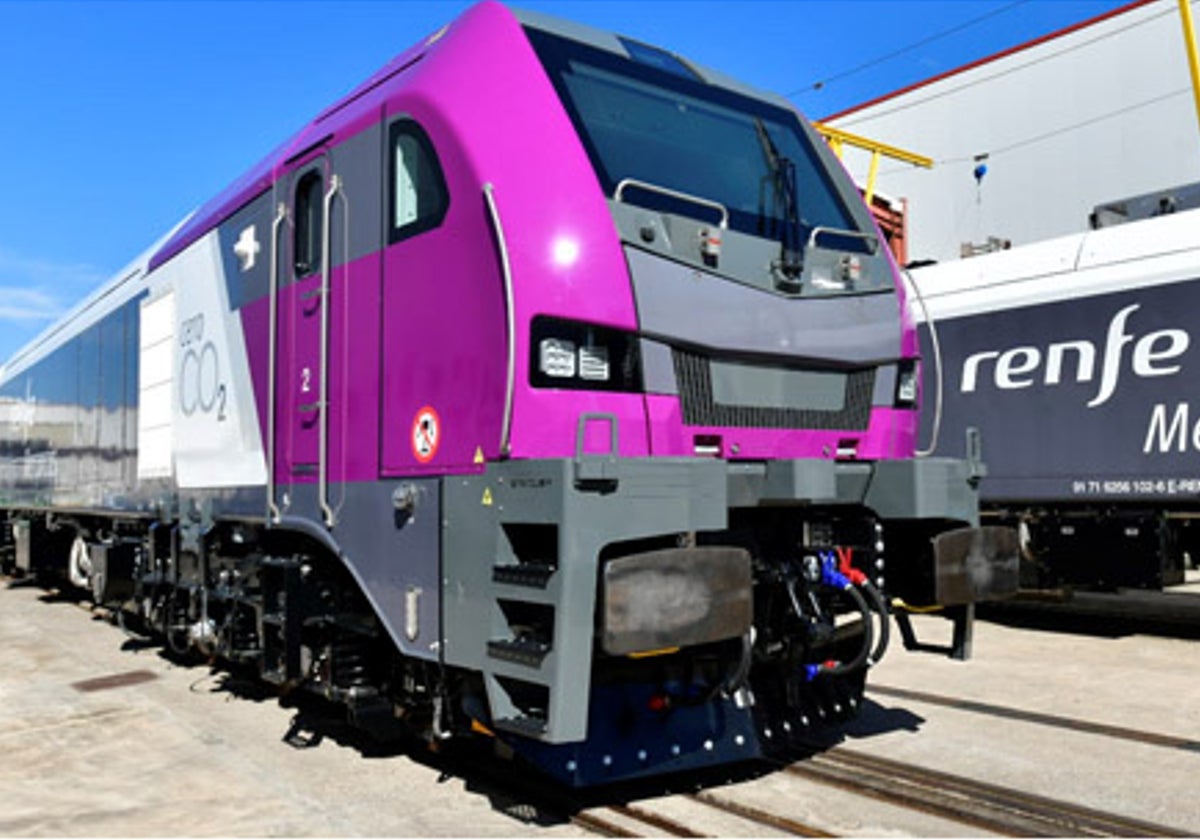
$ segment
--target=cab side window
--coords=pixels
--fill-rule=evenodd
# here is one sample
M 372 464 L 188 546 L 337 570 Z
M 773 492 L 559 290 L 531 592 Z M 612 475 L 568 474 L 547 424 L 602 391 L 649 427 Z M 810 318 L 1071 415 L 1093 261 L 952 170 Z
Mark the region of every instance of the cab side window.
M 293 250 L 295 277 L 304 277 L 320 271 L 322 263 L 322 252 L 323 177 L 319 169 L 303 174 L 297 185 L 295 200 L 295 220 Z
M 442 171 L 431 142 L 422 128 L 411 120 L 401 120 L 391 126 L 389 132 L 389 195 L 388 238 L 389 244 L 437 227 L 442 223 L 448 208 L 449 196 Z

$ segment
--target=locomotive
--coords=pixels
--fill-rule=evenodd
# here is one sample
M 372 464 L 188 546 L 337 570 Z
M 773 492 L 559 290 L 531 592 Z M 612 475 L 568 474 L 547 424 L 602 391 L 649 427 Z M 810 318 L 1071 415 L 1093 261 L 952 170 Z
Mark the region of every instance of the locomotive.
M 1092 230 L 958 261 L 914 268 L 911 274 L 926 306 L 922 337 L 930 354 L 937 335 L 944 376 L 940 410 L 928 413 L 922 440 L 953 441 L 969 427 L 979 429 L 991 452 L 998 452 L 980 486 L 985 519 L 1019 529 L 1022 586 L 1037 589 L 1156 589 L 1183 582 L 1186 557 L 1200 558 L 1200 532 L 1193 526 L 1200 511 L 1200 474 L 1195 463 L 1200 431 L 1187 384 L 1199 361 L 1187 317 L 1200 273 L 1200 210 L 1186 208 L 1172 196 L 1189 194 L 1183 188 L 1102 205 L 1092 214 Z
M 852 183 L 817 135 L 790 105 L 649 44 L 485 2 L 397 57 L 182 223 L 3 367 L 0 503 L 9 526 L 4 563 L 10 572 L 71 583 L 171 647 L 251 668 L 282 691 L 307 690 L 345 705 L 350 721 L 382 737 L 401 730 L 434 740 L 477 735 L 562 783 L 577 787 L 758 757 L 859 708 L 867 670 L 886 648 L 889 599 L 964 605 L 1015 589 L 1016 533 L 978 524 L 979 462 L 968 457 L 916 458 L 920 356 L 898 272 Z

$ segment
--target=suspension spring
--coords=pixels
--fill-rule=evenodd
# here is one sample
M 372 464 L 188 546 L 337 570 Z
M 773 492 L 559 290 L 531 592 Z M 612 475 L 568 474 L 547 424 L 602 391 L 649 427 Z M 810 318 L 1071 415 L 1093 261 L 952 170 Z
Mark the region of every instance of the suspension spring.
M 339 688 L 349 688 L 367 686 L 371 682 L 368 669 L 369 655 L 366 644 L 360 641 L 343 639 L 331 645 L 332 665 L 332 683 Z

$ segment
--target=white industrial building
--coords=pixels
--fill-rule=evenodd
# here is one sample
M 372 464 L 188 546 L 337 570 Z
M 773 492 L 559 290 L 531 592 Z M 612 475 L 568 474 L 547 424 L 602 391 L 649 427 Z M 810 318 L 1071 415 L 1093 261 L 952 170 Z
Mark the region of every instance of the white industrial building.
M 1087 229 L 1093 208 L 1123 199 L 1200 182 L 1200 131 L 1188 64 L 1180 4 L 1175 0 L 1138 0 L 1109 13 L 855 107 L 825 119 L 828 125 L 933 158 L 932 170 L 884 159 L 878 167 L 877 190 L 906 201 L 908 259 L 946 261 L 983 250 L 1020 245 Z M 869 155 L 847 147 L 844 160 L 860 184 L 867 182 Z M 1193 191 L 1185 207 L 1200 199 Z

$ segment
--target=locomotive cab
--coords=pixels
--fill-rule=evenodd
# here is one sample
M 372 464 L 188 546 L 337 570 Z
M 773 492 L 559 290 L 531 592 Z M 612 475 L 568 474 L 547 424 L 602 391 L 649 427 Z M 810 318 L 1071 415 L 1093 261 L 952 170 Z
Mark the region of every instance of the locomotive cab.
M 523 31 L 553 89 L 552 120 L 586 160 L 586 173 L 555 188 L 610 234 L 580 247 L 560 231 L 585 227 L 580 209 L 544 231 L 550 263 L 513 259 L 514 298 L 528 378 L 514 387 L 510 458 L 490 463 L 482 475 L 457 480 L 445 505 L 473 522 L 472 534 L 446 528 L 444 559 L 454 585 L 444 601 L 444 620 L 477 640 L 451 658 L 482 675 L 469 706 L 508 746 L 563 782 L 580 785 L 733 761 L 785 749 L 811 729 L 856 713 L 867 670 L 887 648 L 889 599 L 899 593 L 917 603 L 964 604 L 1015 588 L 1015 545 L 1006 529 L 978 529 L 975 494 L 978 466 L 962 459 L 915 460 L 919 358 L 896 268 L 857 192 L 827 148 L 786 102 L 747 89 L 653 46 L 524 14 Z M 558 433 L 529 435 L 529 417 L 553 418 Z

